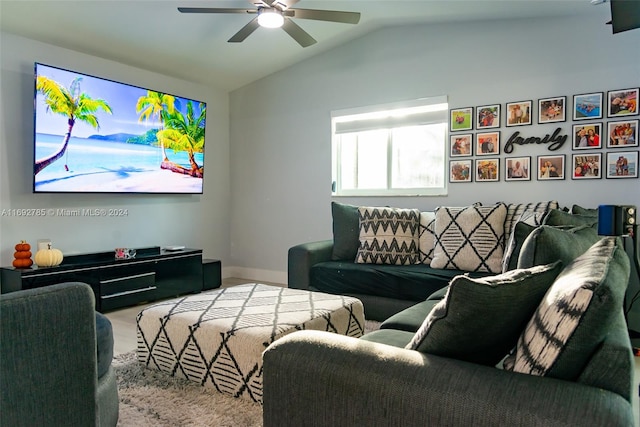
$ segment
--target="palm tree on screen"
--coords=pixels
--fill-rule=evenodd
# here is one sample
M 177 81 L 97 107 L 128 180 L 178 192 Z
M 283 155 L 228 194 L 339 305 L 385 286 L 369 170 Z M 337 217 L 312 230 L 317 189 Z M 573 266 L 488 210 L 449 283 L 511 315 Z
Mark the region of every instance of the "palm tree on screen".
M 179 173 L 187 174 L 194 177 L 203 177 L 203 166 L 199 166 L 195 160 L 194 153 L 203 151 L 205 140 L 205 132 L 206 108 L 204 103 L 199 103 L 200 111 L 199 116 L 195 118 L 193 105 L 190 100 L 187 105 L 187 112 L 186 117 L 178 110 L 174 111 L 174 114 L 167 114 L 165 122 L 165 128 L 157 133 L 158 140 L 167 147 L 177 151 L 186 151 L 189 157 L 190 169 L 187 169 L 181 166 L 172 164 L 163 167 Z
M 148 90 L 146 96 L 141 96 L 138 100 L 136 106 L 136 110 L 140 115 L 139 122 L 153 120 L 160 121 L 161 125 L 160 130 L 164 129 L 162 124 L 168 116 L 174 114 L 175 110 L 175 98 L 174 96 L 154 91 Z M 163 158 L 163 162 L 167 162 L 168 160 L 164 144 L 160 141 Z
M 36 80 L 36 90 L 44 96 L 44 101 L 48 112 L 66 117 L 68 126 L 64 138 L 62 146 L 54 153 L 47 157 L 35 161 L 34 168 L 34 175 L 38 173 L 43 169 L 63 156 L 67 149 L 73 128 L 75 124 L 78 120 L 91 126 L 97 130 L 100 128 L 98 118 L 95 113 L 101 109 L 110 115 L 112 112 L 111 108 L 106 101 L 99 99 L 94 99 L 85 93 L 81 91 L 80 84 L 83 78 L 77 77 L 73 80 L 68 88 L 53 80 L 47 77 L 39 75 Z M 65 163 L 65 169 L 69 169 Z

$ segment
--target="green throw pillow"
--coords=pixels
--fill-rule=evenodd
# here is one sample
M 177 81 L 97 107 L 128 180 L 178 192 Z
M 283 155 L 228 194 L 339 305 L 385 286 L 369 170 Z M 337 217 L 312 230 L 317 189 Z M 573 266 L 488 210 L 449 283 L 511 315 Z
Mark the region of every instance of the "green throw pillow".
M 514 348 L 520 334 L 539 304 L 544 295 L 562 269 L 560 261 L 552 264 L 521 270 L 514 270 L 499 275 L 474 279 L 464 275 L 457 276 L 452 280 L 445 298 L 436 304 L 406 348 L 485 365 L 495 365 L 510 351 Z
M 614 238 L 603 238 L 564 268 L 542 300 L 518 341 L 515 353 L 505 359 L 504 366 L 506 370 L 573 381 L 579 377 L 595 351 L 599 348 L 622 310 L 623 300 L 629 277 L 630 267 L 628 256 Z
M 547 212 L 525 212 L 520 217 L 513 225 L 512 230 L 507 240 L 507 241 L 502 262 L 502 272 L 503 272 L 517 268 L 517 261 L 520 250 L 525 239 L 535 227 L 542 225 L 547 214 Z M 517 232 L 518 224 L 525 224 L 527 227 L 520 226 Z
M 582 254 L 600 239 L 595 229 L 585 225 L 568 229 L 561 227 L 556 227 L 548 225 L 542 225 L 533 230 L 523 242 L 518 259 L 517 268 L 528 268 L 537 265 L 544 265 L 559 260 L 566 265 Z
M 336 202 L 332 202 L 333 232 L 334 242 L 332 256 L 332 260 L 337 261 L 343 260 L 354 261 L 359 247 L 359 224 L 358 207 L 353 205 L 343 204 Z
M 563 226 L 569 225 L 576 226 L 587 225 L 592 227 L 597 228 L 597 224 L 598 220 L 597 216 L 589 215 L 572 214 L 558 209 L 549 212 L 548 216 L 546 218 L 544 223 L 548 225 L 558 226 L 562 225 Z
M 503 272 L 516 269 L 520 252 L 523 244 L 526 239 L 537 226 L 531 225 L 523 222 L 516 223 L 509 241 L 507 250 L 510 251 L 505 256 L 505 263 L 503 266 Z
M 574 214 L 585 216 L 589 216 L 596 217 L 598 216 L 598 208 L 585 208 L 574 204 L 571 210 L 571 213 Z

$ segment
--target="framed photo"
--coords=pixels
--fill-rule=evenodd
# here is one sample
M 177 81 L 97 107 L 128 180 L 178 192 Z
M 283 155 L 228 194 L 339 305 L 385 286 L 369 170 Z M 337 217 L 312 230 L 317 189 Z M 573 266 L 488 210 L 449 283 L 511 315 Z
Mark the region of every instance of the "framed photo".
M 576 180 L 585 179 L 599 179 L 602 175 L 602 153 L 582 153 L 580 154 L 574 154 L 572 160 L 572 179 Z
M 559 97 L 539 99 L 538 104 L 538 123 L 540 124 L 556 122 L 562 122 L 566 120 L 566 96 Z
M 450 130 L 453 132 L 458 131 L 469 130 L 473 129 L 473 107 L 466 107 L 464 108 L 450 109 Z
M 573 125 L 573 150 L 579 150 L 602 148 L 602 123 L 596 123 L 594 124 L 583 124 Z
M 546 155 L 537 157 L 538 169 L 538 180 L 562 180 L 566 177 L 564 176 L 565 166 L 565 155 Z
M 507 111 L 506 114 L 506 127 L 513 126 L 532 125 L 532 115 L 531 111 L 532 107 L 532 101 L 518 101 L 520 102 L 507 103 L 506 106 Z
M 468 159 L 469 160 L 454 160 L 450 161 L 450 175 L 449 182 L 454 183 L 471 182 L 472 178 L 472 160 Z
M 456 134 L 450 136 L 450 157 L 468 156 L 472 155 L 473 147 L 473 134 Z
M 638 178 L 638 151 L 630 151 L 620 152 L 616 151 L 607 153 L 606 178 Z
M 626 121 L 608 122 L 608 137 L 607 148 L 623 148 L 635 146 L 638 146 L 638 124 L 639 120 L 630 120 Z
M 499 158 L 493 158 L 491 159 L 480 159 L 476 160 L 476 182 L 484 182 L 499 181 Z
M 632 88 L 630 89 L 625 89 L 609 91 L 607 95 L 608 117 L 612 118 L 615 117 L 620 117 L 638 115 L 638 106 L 639 88 Z
M 505 171 L 506 169 L 505 180 L 508 181 L 529 181 L 531 178 L 531 156 L 525 157 L 511 157 L 505 158 Z
M 500 153 L 500 131 L 494 131 L 496 132 L 478 133 L 476 135 L 476 155 L 480 156 L 485 155 L 496 155 Z
M 603 105 L 603 92 L 597 92 L 593 93 L 583 94 L 573 96 L 573 120 L 582 120 L 599 119 L 603 117 L 602 107 Z
M 480 130 L 481 129 L 496 128 L 500 127 L 500 103 L 495 105 L 489 105 L 476 107 L 476 129 Z

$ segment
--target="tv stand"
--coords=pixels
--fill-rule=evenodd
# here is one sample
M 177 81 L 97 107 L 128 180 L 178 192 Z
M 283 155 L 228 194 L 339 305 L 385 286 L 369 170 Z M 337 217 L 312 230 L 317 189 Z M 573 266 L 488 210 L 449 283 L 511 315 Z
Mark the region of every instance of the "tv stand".
M 113 251 L 75 255 L 65 257 L 62 264 L 52 267 L 18 269 L 11 267 L 0 268 L 0 289 L 2 293 L 35 288 L 63 282 L 76 281 L 85 282 L 92 287 L 96 300 L 96 310 L 103 312 L 144 302 L 172 297 L 183 294 L 201 292 L 203 288 L 203 271 L 202 250 L 186 248 L 178 251 L 165 251 L 158 247 L 136 249 L 136 258 L 116 261 Z

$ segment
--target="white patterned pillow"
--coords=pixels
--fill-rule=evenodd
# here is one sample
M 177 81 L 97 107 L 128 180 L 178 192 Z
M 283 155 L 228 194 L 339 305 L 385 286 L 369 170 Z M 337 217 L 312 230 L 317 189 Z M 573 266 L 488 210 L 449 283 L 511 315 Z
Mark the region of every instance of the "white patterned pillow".
M 435 237 L 434 233 L 435 217 L 435 212 L 420 212 L 419 233 L 419 258 L 418 263 L 429 264 L 433 258 L 433 255 L 435 247 Z
M 419 222 L 420 211 L 416 209 L 404 209 L 381 207 L 358 207 L 359 221 L 359 247 L 356 257 L 356 263 L 384 264 L 403 265 L 415 264 L 418 260 Z
M 507 208 L 503 202 L 492 206 L 442 207 L 436 209 L 434 257 L 430 264 L 431 268 L 454 269 L 466 271 L 500 273 L 503 255 L 504 235 L 504 224 Z
M 508 208 L 504 226 L 505 234 L 505 239 L 508 239 L 512 233 L 516 223 L 523 213 L 528 212 L 547 213 L 553 209 L 558 209 L 559 205 L 557 201 L 544 201 L 544 202 L 521 204 L 510 204 L 506 207 Z
M 515 352 L 507 357 L 503 366 L 507 370 L 541 376 L 546 376 L 568 380 L 575 380 L 583 370 L 594 352 L 601 344 L 622 309 L 624 295 L 629 277 L 630 268 L 628 256 L 616 242 L 616 238 L 603 238 L 590 247 L 585 253 L 578 257 L 565 267 L 546 294 L 518 340 Z

